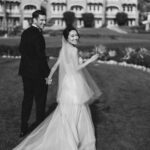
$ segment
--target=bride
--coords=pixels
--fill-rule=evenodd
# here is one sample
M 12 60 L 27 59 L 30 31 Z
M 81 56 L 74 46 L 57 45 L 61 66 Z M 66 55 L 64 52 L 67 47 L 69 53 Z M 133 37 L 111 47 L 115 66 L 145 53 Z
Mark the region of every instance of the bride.
M 58 58 L 52 69 L 48 78 L 48 83 L 51 85 L 52 77 L 59 65 L 59 75 L 58 90 L 57 97 L 58 105 L 54 112 L 49 116 L 26 138 L 16 147 L 12 150 L 96 150 L 95 144 L 95 140 L 94 129 L 89 108 L 88 103 L 94 99 L 99 97 L 102 94 L 94 81 L 88 72 L 85 68 L 88 64 L 94 62 L 98 57 L 97 53 L 94 55 L 84 63 L 79 61 L 78 53 L 78 49 L 75 47 L 78 43 L 79 37 L 78 31 L 73 27 L 67 27 L 63 32 L 62 47 Z

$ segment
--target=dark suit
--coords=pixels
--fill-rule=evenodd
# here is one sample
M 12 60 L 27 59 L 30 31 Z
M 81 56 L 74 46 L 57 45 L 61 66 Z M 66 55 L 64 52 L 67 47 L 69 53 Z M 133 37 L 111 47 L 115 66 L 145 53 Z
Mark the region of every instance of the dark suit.
M 21 37 L 20 46 L 21 59 L 19 69 L 19 73 L 22 77 L 23 83 L 24 95 L 22 104 L 21 121 L 21 130 L 24 131 L 26 130 L 28 126 L 28 122 L 30 115 L 33 103 L 34 98 L 35 99 L 36 109 L 36 121 L 38 125 L 44 119 L 45 115 L 45 108 L 47 93 L 48 86 L 47 86 L 45 78 L 48 77 L 50 70 L 48 65 L 47 58 L 45 52 L 45 41 L 43 36 L 39 29 L 37 27 L 31 26 L 23 32 Z

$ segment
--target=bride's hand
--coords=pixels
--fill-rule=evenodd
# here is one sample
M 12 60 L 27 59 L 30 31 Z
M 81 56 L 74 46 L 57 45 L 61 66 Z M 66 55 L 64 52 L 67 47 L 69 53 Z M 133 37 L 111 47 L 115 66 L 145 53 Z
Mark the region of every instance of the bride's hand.
M 91 62 L 93 62 L 97 60 L 99 56 L 100 55 L 96 54 L 94 55 L 90 58 Z

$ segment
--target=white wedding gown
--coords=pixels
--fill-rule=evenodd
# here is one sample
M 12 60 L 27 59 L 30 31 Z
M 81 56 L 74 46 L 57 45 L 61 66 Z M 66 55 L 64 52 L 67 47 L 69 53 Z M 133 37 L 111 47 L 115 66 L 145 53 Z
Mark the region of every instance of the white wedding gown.
M 71 67 L 70 63 L 68 68 L 64 67 L 65 73 L 62 73 L 62 67 L 59 68 L 61 73 L 59 77 L 59 86 L 57 99 L 58 101 L 58 105 L 54 112 L 49 116 L 26 138 L 16 147 L 12 150 L 95 150 L 95 136 L 94 129 L 89 108 L 87 103 L 96 93 L 99 97 L 101 93 L 93 80 L 88 73 L 87 70 L 78 71 Z M 74 65 L 78 63 L 77 49 L 68 47 L 71 49 L 71 54 L 69 54 L 69 58 L 70 58 Z M 67 72 L 67 68 L 69 71 Z M 62 66 L 62 61 L 61 64 Z

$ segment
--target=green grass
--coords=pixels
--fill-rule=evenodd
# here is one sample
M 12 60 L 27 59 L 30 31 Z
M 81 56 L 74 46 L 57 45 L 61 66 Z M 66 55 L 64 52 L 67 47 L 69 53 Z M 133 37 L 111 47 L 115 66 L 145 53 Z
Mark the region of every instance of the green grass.
M 102 90 L 103 94 L 99 100 L 94 103 L 91 107 L 95 128 L 97 140 L 97 150 L 150 150 L 150 116 L 150 81 L 149 74 L 132 68 L 126 68 L 118 66 L 113 66 L 105 64 L 101 64 L 97 65 L 91 64 L 88 69 L 100 88 Z M 18 77 L 18 70 L 19 60 L 4 59 L 0 58 L 0 71 L 1 69 L 0 78 L 0 150 L 10 150 L 23 139 L 18 138 L 20 123 L 20 119 L 21 103 L 23 94 L 22 87 L 22 83 L 20 77 Z M 47 101 L 47 111 L 50 106 L 55 100 L 56 93 L 57 87 L 57 73 L 55 76 L 53 85 L 49 87 L 49 91 Z M 34 111 L 32 114 L 30 122 L 34 122 Z M 110 107 L 110 109 L 103 109 L 103 104 Z M 50 66 L 55 62 L 50 60 L 49 64 Z
M 79 44 L 79 49 L 85 51 L 91 51 L 94 47 L 96 45 L 102 44 L 109 48 L 113 49 L 122 50 L 126 47 L 131 47 L 135 48 L 144 47 L 150 50 L 150 43 L 149 45 L 150 34 L 139 34 L 135 33 L 121 34 L 110 30 L 105 28 L 93 29 L 87 28 L 78 29 L 81 36 Z M 53 31 L 52 30 L 53 34 L 49 36 L 47 35 L 45 36 L 46 44 L 47 55 L 49 56 L 53 56 L 57 57 L 61 46 L 61 32 L 63 31 Z M 18 55 L 19 52 L 14 50 L 19 47 L 18 46 L 20 41 L 20 37 L 18 36 L 19 37 L 0 38 L 0 54 L 7 54 Z
M 130 46 L 130 45 L 135 47 L 144 46 L 148 48 L 150 48 L 149 44 L 150 34 L 139 34 L 135 33 L 121 34 L 114 31 L 112 31 L 106 28 L 93 29 L 87 28 L 78 29 L 81 36 L 80 43 L 79 45 L 82 46 L 93 46 L 97 44 L 105 44 L 106 46 L 113 47 L 120 47 L 123 43 L 124 45 L 125 46 Z M 60 48 L 61 44 L 61 32 L 59 31 L 53 31 L 53 33 L 56 32 L 54 35 L 50 36 L 45 36 L 46 42 L 46 47 L 49 48 Z M 7 38 L 0 38 L 0 45 L 18 45 L 20 41 L 20 37 L 11 37 Z

